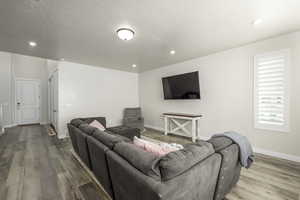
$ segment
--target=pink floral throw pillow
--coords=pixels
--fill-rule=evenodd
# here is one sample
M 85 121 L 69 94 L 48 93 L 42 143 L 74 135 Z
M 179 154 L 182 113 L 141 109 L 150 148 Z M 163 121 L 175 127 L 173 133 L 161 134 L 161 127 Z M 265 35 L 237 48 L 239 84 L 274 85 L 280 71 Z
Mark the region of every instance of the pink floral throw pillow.
M 105 128 L 99 121 L 95 120 L 89 124 L 91 126 L 97 128 L 101 131 L 105 131 Z
M 163 144 L 157 144 L 146 140 L 140 139 L 136 137 L 135 137 L 133 141 L 134 144 L 139 147 L 143 149 L 148 152 L 152 153 L 159 157 L 163 156 L 171 152 L 179 150 L 180 149 L 171 146 L 167 144 L 161 143 Z

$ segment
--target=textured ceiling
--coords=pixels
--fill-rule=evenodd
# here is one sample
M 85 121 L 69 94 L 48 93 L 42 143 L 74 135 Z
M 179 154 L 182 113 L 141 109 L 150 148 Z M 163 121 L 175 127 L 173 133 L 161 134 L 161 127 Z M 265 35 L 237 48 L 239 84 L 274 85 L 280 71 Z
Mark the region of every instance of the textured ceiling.
M 300 26 L 300 0 L 294 0 L 153 0 L 31 0 L 0 0 L 0 50 L 52 59 L 64 58 L 68 61 L 129 71 L 144 71 L 194 58 L 278 35 L 299 30 Z M 129 41 L 122 41 L 117 38 L 114 30 L 128 25 L 136 31 L 135 39 Z M 255 27 L 251 22 L 258 18 L 263 18 L 263 23 Z M 36 41 L 39 45 L 34 48 L 29 48 L 27 41 Z M 177 50 L 175 55 L 168 54 L 171 49 Z M 138 68 L 132 69 L 131 64 L 137 64 Z

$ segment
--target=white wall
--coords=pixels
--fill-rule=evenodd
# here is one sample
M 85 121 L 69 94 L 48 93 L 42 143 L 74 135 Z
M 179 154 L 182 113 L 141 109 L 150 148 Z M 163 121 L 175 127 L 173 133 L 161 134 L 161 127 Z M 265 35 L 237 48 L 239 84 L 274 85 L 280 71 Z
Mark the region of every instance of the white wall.
M 27 56 L 17 54 L 13 54 L 12 57 L 12 67 L 13 73 L 15 78 L 36 79 L 40 80 L 41 86 L 41 97 L 40 122 L 45 123 L 49 122 L 48 121 L 48 82 L 47 84 L 48 79 L 47 60 L 42 58 Z M 13 95 L 14 97 L 14 92 Z
M 300 157 L 300 151 L 299 144 L 300 138 L 300 77 L 300 32 L 298 32 L 255 43 L 242 47 L 229 50 L 219 53 L 173 65 L 146 72 L 140 74 L 139 81 L 139 88 L 140 104 L 142 108 L 145 119 L 145 124 L 157 128 L 163 128 L 163 122 L 160 116 L 163 112 L 199 113 L 205 115 L 201 121 L 200 132 L 202 137 L 207 137 L 212 134 L 230 130 L 236 131 L 247 136 L 255 147 L 268 151 L 282 153 L 281 155 L 288 156 L 284 154 Z M 276 132 L 254 129 L 253 116 L 253 55 L 289 48 L 292 54 L 291 79 L 291 131 L 287 133 Z M 201 94 L 202 100 L 171 100 L 167 101 L 163 100 L 163 95 L 161 78 L 166 76 L 189 72 L 199 70 Z
M 47 62 L 46 66 L 47 64 L 48 77 L 50 77 L 58 68 L 59 61 L 53 60 L 49 60 L 48 58 Z
M 2 125 L 7 126 L 7 125 L 11 125 L 12 121 L 11 110 L 11 94 L 10 96 L 11 90 L 11 54 L 9 53 L 4 52 L 0 52 L 0 104 L 3 104 L 3 120 Z
M 90 66 L 67 62 L 60 62 L 58 67 L 59 73 L 59 131 L 59 138 L 64 138 L 67 134 L 67 124 L 71 119 L 80 117 L 105 116 L 107 121 L 107 125 L 110 126 L 120 125 L 122 122 L 124 108 L 129 107 L 134 107 L 139 105 L 138 98 L 138 74 Z

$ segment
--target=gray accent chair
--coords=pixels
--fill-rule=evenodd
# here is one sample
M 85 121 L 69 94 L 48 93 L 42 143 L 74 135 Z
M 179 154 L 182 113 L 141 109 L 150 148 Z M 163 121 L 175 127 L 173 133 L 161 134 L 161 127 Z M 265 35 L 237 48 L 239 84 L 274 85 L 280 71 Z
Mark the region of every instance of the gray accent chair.
M 123 125 L 128 127 L 137 128 L 142 131 L 144 130 L 144 118 L 142 116 L 141 108 L 137 107 L 138 108 L 125 108 L 124 113 Z

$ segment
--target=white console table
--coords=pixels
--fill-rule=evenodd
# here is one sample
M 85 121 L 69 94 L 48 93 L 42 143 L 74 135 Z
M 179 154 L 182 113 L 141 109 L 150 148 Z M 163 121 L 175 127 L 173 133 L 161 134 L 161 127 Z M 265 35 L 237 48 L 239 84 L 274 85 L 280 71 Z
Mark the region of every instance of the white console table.
M 200 118 L 203 116 L 201 115 L 186 114 L 180 113 L 163 113 L 164 120 L 165 124 L 165 135 L 167 135 L 169 133 L 180 135 L 184 135 L 180 133 L 179 130 L 182 130 L 186 135 L 183 136 L 189 136 L 191 137 L 193 142 L 195 142 L 199 135 L 199 128 Z M 191 122 L 191 131 L 186 128 Z M 172 122 L 175 126 L 173 129 L 170 125 Z M 181 120 L 185 121 L 183 123 L 177 120 Z

